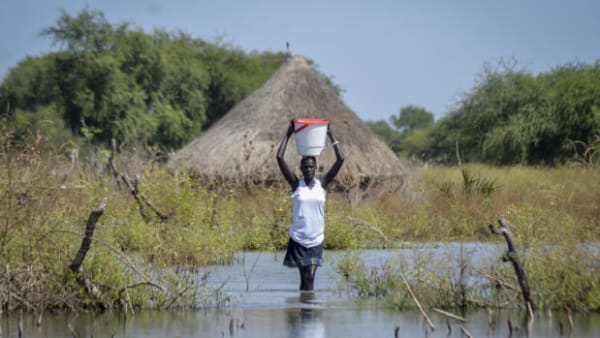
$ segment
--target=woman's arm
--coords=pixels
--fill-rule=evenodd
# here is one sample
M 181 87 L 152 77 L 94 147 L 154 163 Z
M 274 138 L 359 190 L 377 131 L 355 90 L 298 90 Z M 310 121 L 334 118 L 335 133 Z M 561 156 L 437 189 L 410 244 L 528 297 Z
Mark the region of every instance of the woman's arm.
M 339 143 L 335 138 L 332 132 L 330 127 L 328 127 L 327 135 L 328 135 L 334 149 L 336 157 L 336 161 L 330 169 L 326 174 L 323 180 L 322 185 L 325 189 L 331 181 L 335 178 L 343 164 L 345 159 Z
M 287 147 L 288 141 L 294 131 L 294 125 L 291 121 L 286 134 L 279 146 L 277 153 L 277 161 L 281 172 L 286 180 L 291 186 L 292 190 L 296 189 L 299 183 L 297 176 L 292 172 L 286 162 L 285 163 L 284 155 Z

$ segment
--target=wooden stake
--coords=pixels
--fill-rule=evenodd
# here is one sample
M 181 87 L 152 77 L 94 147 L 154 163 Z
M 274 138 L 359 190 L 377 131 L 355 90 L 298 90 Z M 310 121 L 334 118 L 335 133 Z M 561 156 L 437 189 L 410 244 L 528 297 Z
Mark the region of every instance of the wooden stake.
M 569 334 L 572 334 L 574 327 L 573 319 L 571 313 L 571 311 L 569 307 L 566 307 L 567 312 L 567 316 L 569 324 Z
M 437 308 L 433 308 L 433 312 L 434 311 L 443 315 L 449 318 L 454 319 L 460 321 L 464 323 L 468 323 L 469 321 L 463 317 L 459 316 L 443 310 Z
M 466 336 L 470 338 L 474 338 L 473 337 L 469 331 L 465 328 L 462 326 L 460 326 L 461 328 L 462 333 Z
M 487 314 L 488 318 L 488 327 L 490 330 L 494 329 L 495 325 L 492 315 L 493 313 L 490 307 L 486 307 Z
M 418 308 L 422 314 L 426 321 L 428 325 L 432 330 L 432 331 L 435 330 L 435 327 L 426 313 L 422 307 L 419 301 L 413 292 L 405 277 L 403 273 L 399 273 L 408 291 L 412 297 Z

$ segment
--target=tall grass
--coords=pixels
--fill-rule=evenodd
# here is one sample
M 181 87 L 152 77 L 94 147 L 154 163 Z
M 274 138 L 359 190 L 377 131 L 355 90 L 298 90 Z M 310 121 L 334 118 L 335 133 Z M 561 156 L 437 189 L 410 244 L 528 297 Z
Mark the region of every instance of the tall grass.
M 84 272 L 103 292 L 103 302 L 112 306 L 133 307 L 185 306 L 198 303 L 197 294 L 205 294 L 206 288 L 194 274 L 209 263 L 229 263 L 237 250 L 280 250 L 286 246 L 291 213 L 290 188 L 282 182 L 266 185 L 203 184 L 183 172 L 176 173 L 163 165 L 146 163 L 127 156 L 120 157 L 119 168 L 139 177 L 138 191 L 167 217 L 166 221 L 141 208 L 124 185 L 117 180 L 105 166 L 108 157 L 99 152 L 90 165 L 85 159 L 72 162 L 63 149 L 41 153 L 42 138 L 33 137 L 24 148 L 12 145 L 9 131 L 2 130 L 0 140 L 0 284 L 8 285 L 0 295 L 0 305 L 12 308 L 82 308 L 95 303 L 82 290 L 68 271 L 68 266 L 80 245 L 87 216 L 102 197 L 108 197 L 108 205 L 97 225 L 92 247 L 83 264 Z M 529 253 L 542 246 L 555 246 L 570 249 L 600 241 L 600 170 L 588 167 L 494 167 L 471 165 L 462 169 L 442 167 L 416 167 L 409 172 L 410 190 L 351 203 L 344 193 L 329 192 L 326 214 L 325 248 L 329 249 L 397 247 L 408 241 L 494 241 L 485 225 L 502 216 L 512 225 L 515 238 Z M 548 276 L 563 271 L 560 266 L 567 265 L 575 270 L 565 275 L 592 276 L 589 283 L 565 277 L 564 282 L 576 286 L 577 295 L 566 288 L 559 298 L 576 307 L 585 303 L 587 307 L 597 309 L 598 289 L 598 266 L 582 255 L 575 261 L 565 260 L 563 255 L 547 256 L 555 263 L 552 270 L 546 267 L 538 254 L 530 254 L 526 263 L 545 303 L 552 307 L 566 303 L 553 299 L 549 290 L 556 287 Z M 392 264 L 375 273 L 377 280 L 369 279 L 359 266 L 346 269 L 347 277 L 376 290 L 364 293 L 380 295 L 380 283 L 396 283 L 395 268 Z M 431 287 L 440 291 L 456 288 L 451 275 L 437 275 Z M 442 306 L 454 305 L 456 296 L 441 293 Z M 142 283 L 148 277 L 166 288 L 161 290 Z M 413 271 L 412 280 L 423 281 L 426 277 Z
M 600 242 L 600 172 L 595 168 L 580 166 L 569 166 L 554 168 L 532 167 L 493 167 L 470 165 L 465 168 L 428 167 L 416 168 L 413 185 L 416 192 L 410 199 L 403 196 L 390 196 L 369 206 L 376 211 L 353 210 L 357 218 L 361 214 L 378 215 L 378 223 L 393 241 L 413 241 L 422 242 L 439 241 L 499 241 L 484 226 L 501 217 L 508 219 L 535 298 L 540 309 L 574 309 L 588 311 L 600 311 Z M 360 260 L 343 261 L 338 267 L 351 289 L 364 296 L 382 297 L 388 305 L 401 309 L 414 306 L 400 282 L 400 272 L 407 276 L 413 289 L 427 306 L 445 308 L 480 307 L 513 307 L 521 304 L 519 291 L 513 271 L 509 266 L 499 263 L 483 271 L 473 271 L 468 263 L 462 274 L 456 275 L 463 258 L 447 261 L 453 267 L 428 261 L 425 252 L 420 262 L 411 267 L 403 266 L 401 260 L 386 262 L 384 266 L 367 269 Z M 476 284 L 464 284 L 463 280 L 477 280 Z
M 360 298 L 373 298 L 379 301 L 385 306 L 401 310 L 416 308 L 414 301 L 401 280 L 405 277 L 419 300 L 427 308 L 437 308 L 464 311 L 476 308 L 502 308 L 526 310 L 515 274 L 510 264 L 501 262 L 500 257 L 495 261 L 475 263 L 477 254 L 484 254 L 476 251 L 468 252 L 460 250 L 449 252 L 445 259 L 433 259 L 431 245 L 419 244 L 411 250 L 403 250 L 404 254 L 374 266 L 368 266 L 356 255 L 348 255 L 336 265 L 337 270 L 343 278 L 341 287 Z M 530 248 L 519 247 L 523 264 L 527 275 L 533 298 L 539 310 L 551 309 L 555 310 L 600 311 L 600 276 L 599 272 L 600 248 L 588 246 L 576 246 L 563 244 Z

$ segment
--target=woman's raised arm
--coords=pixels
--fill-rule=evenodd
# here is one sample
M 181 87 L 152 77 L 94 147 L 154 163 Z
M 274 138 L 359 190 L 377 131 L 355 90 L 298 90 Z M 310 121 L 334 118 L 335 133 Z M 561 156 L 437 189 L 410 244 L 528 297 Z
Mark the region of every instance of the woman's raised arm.
M 331 181 L 335 178 L 343 164 L 345 159 L 339 143 L 334 136 L 329 124 L 327 134 L 333 146 L 335 153 L 336 157 L 336 161 L 330 169 L 326 174 L 323 180 L 322 185 L 325 189 Z
M 294 125 L 291 121 L 286 134 L 280 144 L 277 153 L 277 161 L 281 172 L 286 180 L 291 186 L 292 190 L 296 189 L 299 183 L 298 177 L 291 171 L 288 165 L 285 161 L 284 156 L 287 146 L 289 138 L 290 138 L 294 131 Z

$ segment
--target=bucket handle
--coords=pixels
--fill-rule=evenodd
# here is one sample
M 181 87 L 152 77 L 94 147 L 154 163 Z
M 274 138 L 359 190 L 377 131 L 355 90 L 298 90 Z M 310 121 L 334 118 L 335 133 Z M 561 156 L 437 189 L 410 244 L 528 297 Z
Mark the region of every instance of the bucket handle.
M 298 128 L 294 130 L 294 133 L 298 133 L 309 126 L 309 123 L 306 123 L 304 124 Z

